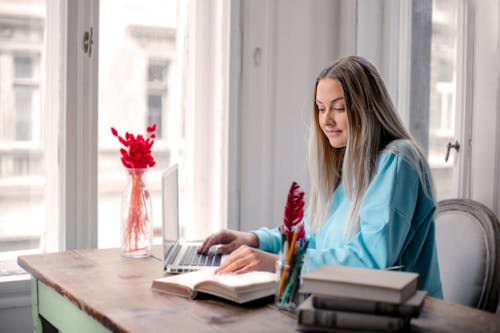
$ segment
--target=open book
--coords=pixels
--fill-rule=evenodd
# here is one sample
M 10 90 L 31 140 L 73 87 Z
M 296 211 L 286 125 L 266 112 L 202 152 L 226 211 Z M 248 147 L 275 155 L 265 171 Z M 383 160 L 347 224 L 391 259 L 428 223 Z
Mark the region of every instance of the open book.
M 274 294 L 276 289 L 277 277 L 275 273 L 259 271 L 255 271 L 242 274 L 224 274 L 218 275 L 214 274 L 215 268 L 208 268 L 198 271 L 164 277 L 153 280 L 152 289 L 162 292 L 190 298 L 194 298 L 200 292 L 213 295 L 239 303 L 243 303 L 269 296 Z

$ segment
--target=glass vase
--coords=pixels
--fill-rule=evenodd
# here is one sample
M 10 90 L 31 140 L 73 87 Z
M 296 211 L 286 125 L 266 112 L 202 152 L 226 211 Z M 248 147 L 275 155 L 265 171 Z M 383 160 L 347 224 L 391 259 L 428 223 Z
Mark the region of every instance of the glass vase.
M 152 208 L 151 197 L 146 185 L 146 181 L 147 169 L 130 168 L 126 169 L 127 179 L 127 184 L 122 197 L 121 224 L 121 253 L 123 256 L 139 258 L 151 256 L 152 252 L 153 234 Z

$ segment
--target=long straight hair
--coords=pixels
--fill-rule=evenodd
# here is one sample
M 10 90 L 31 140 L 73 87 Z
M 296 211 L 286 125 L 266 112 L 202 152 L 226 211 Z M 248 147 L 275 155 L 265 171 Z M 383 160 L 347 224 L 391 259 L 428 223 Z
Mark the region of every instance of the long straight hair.
M 419 174 L 424 190 L 428 190 L 427 194 L 432 195 L 432 182 L 427 162 L 422 150 L 402 123 L 379 72 L 367 59 L 357 56 L 350 56 L 341 59 L 329 67 L 320 72 L 315 85 L 309 141 L 309 163 L 311 183 L 308 210 L 311 232 L 317 231 L 325 221 L 331 208 L 333 194 L 342 180 L 346 195 L 352 203 L 344 230 L 344 238 L 349 238 L 356 234 L 359 228 L 359 211 L 364 195 L 376 173 L 378 155 L 389 143 L 397 139 L 406 140 L 415 151 L 412 160 Z M 348 135 L 346 147 L 336 148 L 331 146 L 318 121 L 318 109 L 316 103 L 316 95 L 318 82 L 326 78 L 338 80 L 343 88 L 348 124 Z M 426 177 L 428 177 L 431 189 L 428 189 Z

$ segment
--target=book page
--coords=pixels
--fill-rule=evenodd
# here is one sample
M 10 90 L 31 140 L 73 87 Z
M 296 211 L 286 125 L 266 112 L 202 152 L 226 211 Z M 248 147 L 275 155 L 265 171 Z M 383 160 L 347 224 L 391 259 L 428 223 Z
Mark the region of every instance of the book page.
M 225 298 L 239 303 L 243 303 L 252 300 L 268 296 L 274 294 L 276 286 L 277 277 L 275 273 L 256 271 L 240 274 L 225 274 L 217 275 L 213 274 L 210 279 L 199 282 L 195 287 L 198 291 Z
M 248 294 L 254 291 L 260 291 L 265 290 L 265 295 L 269 294 L 269 290 L 273 290 L 277 277 L 275 273 L 254 271 L 242 274 L 223 274 L 219 275 L 215 274 L 215 268 L 208 268 L 202 270 L 159 278 L 154 280 L 152 288 L 188 297 L 194 297 L 198 290 L 230 299 L 237 300 L 239 294 Z M 256 297 L 263 293 L 255 293 Z
M 201 281 L 209 279 L 213 274 L 214 269 L 210 269 L 208 270 L 203 270 L 187 273 L 181 274 L 171 275 L 153 280 L 152 288 L 157 290 L 162 291 L 169 293 L 192 298 L 196 296 L 196 292 L 195 289 L 197 284 Z
M 196 284 L 202 281 L 209 280 L 214 276 L 215 267 L 201 270 L 187 273 L 171 275 L 163 278 L 155 279 L 155 282 L 162 283 L 176 284 L 181 285 L 187 287 L 191 289 L 195 289 Z
M 271 283 L 273 284 L 276 283 L 277 277 L 275 273 L 260 271 L 253 271 L 248 273 L 238 274 L 222 274 L 218 275 L 212 274 L 209 281 L 215 282 L 227 288 L 230 288 L 238 291 L 251 290 L 262 285 L 267 285 Z
M 227 274 L 215 275 L 215 268 L 208 268 L 203 270 L 175 275 L 168 276 L 163 278 L 155 279 L 153 283 L 154 287 L 161 289 L 161 285 L 163 285 L 167 288 L 166 284 L 171 285 L 177 285 L 184 286 L 190 289 L 196 290 L 199 284 L 209 285 L 213 283 L 219 284 L 225 288 L 235 290 L 243 290 L 252 289 L 257 286 L 265 284 L 273 283 L 276 281 L 276 277 L 275 273 L 259 271 L 255 271 L 242 274 Z

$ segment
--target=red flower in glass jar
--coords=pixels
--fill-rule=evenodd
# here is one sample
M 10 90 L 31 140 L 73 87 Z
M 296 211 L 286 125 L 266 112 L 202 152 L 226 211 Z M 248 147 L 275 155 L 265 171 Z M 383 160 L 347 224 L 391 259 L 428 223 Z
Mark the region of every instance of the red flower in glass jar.
M 156 124 L 147 127 L 147 136 L 146 138 L 139 134 L 136 136 L 128 132 L 125 133 L 125 137 L 120 136 L 115 128 L 111 127 L 111 133 L 119 139 L 119 140 L 126 148 L 119 149 L 122 155 L 121 159 L 122 163 L 126 168 L 145 168 L 154 166 L 156 162 L 152 156 L 151 149 L 154 143 L 156 126 Z
M 124 137 L 120 136 L 115 128 L 111 127 L 112 134 L 118 138 L 125 148 L 120 149 L 122 164 L 127 168 L 128 180 L 128 184 L 124 193 L 122 201 L 122 236 L 121 241 L 122 255 L 132 257 L 146 257 L 151 255 L 153 238 L 152 211 L 151 199 L 149 193 L 145 185 L 146 169 L 155 165 L 155 161 L 152 154 L 151 149 L 154 143 L 156 124 L 147 127 L 147 136 L 139 135 L 135 136 L 127 131 Z

